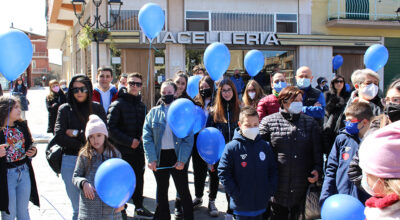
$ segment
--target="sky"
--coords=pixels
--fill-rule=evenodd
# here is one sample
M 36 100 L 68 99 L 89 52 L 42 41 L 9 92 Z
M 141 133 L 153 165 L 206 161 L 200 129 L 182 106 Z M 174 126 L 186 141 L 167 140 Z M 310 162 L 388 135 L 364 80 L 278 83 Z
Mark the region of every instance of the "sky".
M 1 7 L 0 8 L 0 33 L 7 32 L 12 22 L 14 27 L 20 29 L 28 31 L 45 36 L 46 34 L 45 4 L 46 0 L 0 0 Z M 52 63 L 61 64 L 62 57 L 60 56 L 62 55 L 60 50 L 51 49 L 49 52 L 49 62 Z

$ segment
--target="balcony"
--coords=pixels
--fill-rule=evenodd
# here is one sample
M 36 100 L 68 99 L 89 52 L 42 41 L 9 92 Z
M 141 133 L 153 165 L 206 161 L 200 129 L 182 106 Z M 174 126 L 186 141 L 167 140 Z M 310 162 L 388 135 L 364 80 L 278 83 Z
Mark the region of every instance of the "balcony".
M 32 68 L 32 74 L 47 74 L 48 73 L 48 69 L 46 68 Z
M 33 52 L 33 58 L 44 58 L 48 57 L 48 53 L 46 52 Z
M 332 0 L 328 0 L 328 16 L 327 27 L 340 27 L 363 28 L 374 28 L 397 29 L 400 27 L 399 17 L 397 16 L 396 11 L 400 6 L 400 0 Z
M 139 31 L 141 30 L 139 25 L 138 16 L 139 10 L 122 10 L 120 11 L 120 15 L 117 19 L 116 23 L 112 28 L 111 26 L 110 31 Z M 113 17 L 110 17 L 111 20 L 110 23 L 113 23 L 114 21 Z

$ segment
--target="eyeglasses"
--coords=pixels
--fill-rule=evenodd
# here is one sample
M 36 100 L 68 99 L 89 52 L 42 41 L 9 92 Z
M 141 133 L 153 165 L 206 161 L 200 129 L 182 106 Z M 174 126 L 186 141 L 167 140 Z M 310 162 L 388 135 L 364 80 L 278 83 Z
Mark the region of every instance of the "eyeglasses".
M 136 86 L 137 87 L 141 87 L 142 85 L 142 83 L 140 82 L 129 81 L 128 84 L 132 87 Z
M 391 103 L 400 104 L 400 97 L 386 97 L 386 98 L 382 100 L 384 105 L 389 104 L 387 103 Z
M 83 93 L 87 93 L 88 91 L 86 87 L 76 87 L 72 89 L 73 94 L 75 94 L 79 93 L 79 91 Z
M 334 83 L 344 83 L 344 81 L 342 80 L 338 80 L 334 81 Z
M 361 122 L 357 119 L 353 119 L 351 120 L 346 120 L 342 121 L 346 124 L 348 122 L 353 123 L 357 123 Z
M 226 90 L 222 89 L 222 93 L 227 93 L 232 92 L 232 89 L 228 89 Z

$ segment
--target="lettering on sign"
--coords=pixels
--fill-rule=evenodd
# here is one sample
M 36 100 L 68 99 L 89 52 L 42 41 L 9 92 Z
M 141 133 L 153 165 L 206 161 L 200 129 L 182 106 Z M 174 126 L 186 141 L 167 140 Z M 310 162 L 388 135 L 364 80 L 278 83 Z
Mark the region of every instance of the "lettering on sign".
M 167 43 L 180 44 L 210 44 L 216 42 L 220 42 L 229 45 L 281 45 L 275 33 L 271 32 L 161 32 L 156 38 L 152 40 L 151 44 L 163 44 Z M 150 42 L 142 32 L 139 40 L 141 44 L 147 44 Z

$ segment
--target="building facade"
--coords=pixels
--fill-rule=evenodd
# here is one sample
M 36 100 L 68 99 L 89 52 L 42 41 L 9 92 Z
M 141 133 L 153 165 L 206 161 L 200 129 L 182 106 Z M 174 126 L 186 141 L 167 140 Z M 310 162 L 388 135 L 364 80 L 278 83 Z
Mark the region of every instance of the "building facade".
M 144 76 L 144 97 L 148 104 L 153 104 L 159 83 L 166 78 L 172 78 L 175 72 L 183 70 L 189 73 L 195 65 L 203 63 L 203 52 L 211 42 L 224 42 L 230 50 L 231 56 L 231 63 L 227 72 L 228 75 L 238 68 L 241 72 L 246 81 L 250 78 L 245 72 L 244 63 L 244 57 L 249 50 L 258 49 L 264 54 L 265 60 L 263 72 L 265 78 L 269 78 L 269 73 L 277 69 L 285 73 L 288 81 L 293 84 L 295 71 L 298 67 L 305 65 L 311 67 L 315 79 L 323 75 L 329 79 L 333 77 L 332 64 L 333 55 L 342 54 L 345 60 L 342 71 L 359 68 L 352 59 L 360 59 L 359 55 L 346 57 L 352 54 L 362 55 L 368 46 L 378 43 L 384 43 L 386 35 L 371 31 L 351 31 L 353 28 L 347 28 L 348 31 L 339 31 L 329 23 L 331 4 L 324 0 L 286 0 L 282 1 L 264 0 L 220 0 L 216 1 L 206 0 L 201 1 L 191 0 L 159 0 L 151 1 L 160 5 L 164 11 L 166 16 L 164 30 L 152 43 L 152 48 L 149 56 L 149 42 L 141 32 L 138 21 L 138 13 L 141 7 L 150 1 L 142 0 L 124 1 L 121 9 L 120 16 L 110 30 L 112 37 L 100 45 L 100 65 L 116 64 L 120 64 L 121 72 L 141 72 Z M 52 20 L 58 24 L 49 22 L 49 46 L 58 39 L 56 47 L 63 50 L 63 71 L 68 71 L 72 74 L 81 73 L 91 74 L 94 81 L 95 59 L 96 55 L 94 43 L 86 49 L 80 49 L 76 39 L 80 30 L 73 13 L 68 9 L 66 1 L 61 1 L 58 17 Z M 108 47 L 112 44 L 120 50 L 120 58 L 114 58 Z M 110 12 L 104 4 L 103 12 L 105 18 Z M 88 2 L 86 11 L 93 12 L 93 8 Z M 66 27 L 65 20 L 70 15 L 70 26 Z M 64 26 L 62 32 L 50 26 Z M 53 1 L 53 12 L 49 15 L 54 17 L 55 5 L 57 1 Z M 384 70 L 379 72 L 383 78 Z M 392 15 L 397 15 L 393 10 Z M 393 36 L 399 36 L 397 32 Z M 150 71 L 148 66 L 150 61 Z

